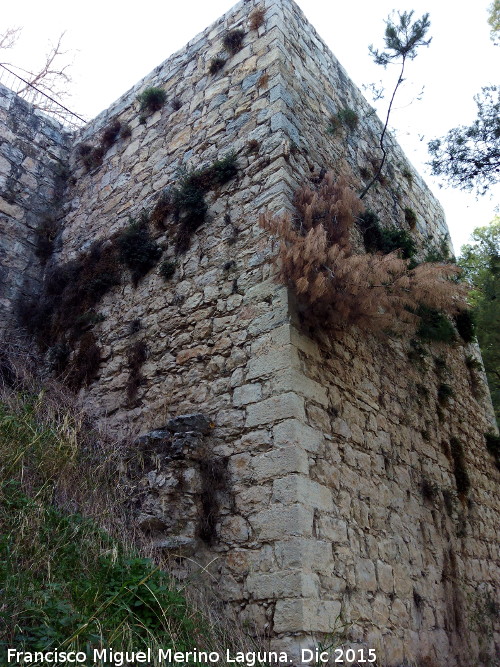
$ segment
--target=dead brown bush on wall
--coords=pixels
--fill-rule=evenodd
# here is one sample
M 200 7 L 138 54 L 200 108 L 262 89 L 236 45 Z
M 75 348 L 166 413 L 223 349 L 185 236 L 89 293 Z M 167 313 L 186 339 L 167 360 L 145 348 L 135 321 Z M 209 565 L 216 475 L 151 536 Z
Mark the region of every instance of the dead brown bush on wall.
M 353 324 L 372 331 L 410 332 L 415 330 L 418 319 L 416 312 L 421 304 L 453 313 L 465 306 L 466 288 L 453 280 L 460 271 L 453 264 L 423 263 L 414 267 L 396 251 L 386 254 L 361 252 L 356 249 L 354 224 L 364 208 L 346 177 L 335 178 L 332 174 L 327 174 L 318 189 L 300 188 L 295 197 L 296 217 L 286 214 L 276 218 L 266 214 L 261 215 L 260 225 L 280 240 L 279 251 L 275 258 L 278 270 L 278 279 L 291 288 L 297 296 L 299 308 L 309 324 L 338 328 Z
M 250 17 L 249 25 L 251 30 L 256 30 L 263 25 L 265 18 L 265 11 L 262 6 L 257 7 L 251 12 Z

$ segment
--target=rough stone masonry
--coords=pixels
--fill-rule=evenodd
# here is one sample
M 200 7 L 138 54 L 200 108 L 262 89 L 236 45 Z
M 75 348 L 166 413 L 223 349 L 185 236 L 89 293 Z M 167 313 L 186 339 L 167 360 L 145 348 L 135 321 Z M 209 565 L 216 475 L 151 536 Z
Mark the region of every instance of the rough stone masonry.
M 176 186 L 186 170 L 203 169 L 234 151 L 238 175 L 206 193 L 207 219 L 194 233 L 184 254 L 176 253 L 171 221 L 151 231 L 175 271 L 166 282 L 155 267 L 134 284 L 126 274 L 101 298 L 90 326 L 99 354 L 97 373 L 81 391 L 83 401 L 94 405 L 109 429 L 135 433 L 152 463 L 139 483 L 141 507 L 134 520 L 153 537 L 157 548 L 203 563 L 218 557 L 211 567 L 220 595 L 243 625 L 298 659 L 300 649 L 325 640 L 376 651 L 379 665 L 492 665 L 499 646 L 498 474 L 483 438 L 493 425 L 483 375 L 466 364 L 478 355 L 475 345 L 430 344 L 426 353 L 415 354 L 404 339 L 380 339 L 352 328 L 333 338 L 320 330 L 314 338 L 304 333 L 292 294 L 274 280 L 272 258 L 277 245 L 258 224 L 260 212 L 292 210 L 294 190 L 346 162 L 357 178 L 372 169 L 381 123 L 293 0 L 242 1 L 160 66 L 74 136 L 26 105 L 4 88 L 0 89 L 0 151 L 2 243 L 2 309 L 10 322 L 15 300 L 40 291 L 44 275 L 91 249 L 97 239 L 106 243 Z M 405 207 L 415 212 L 414 236 L 421 244 L 440 245 L 449 238 L 442 209 L 391 137 L 386 177 L 366 198 L 384 223 L 408 229 Z M 36 230 L 49 212 L 58 224 L 53 255 L 44 262 L 36 255 Z M 358 127 L 331 137 L 326 130 L 331 115 L 346 107 L 357 111 Z M 136 96 L 150 86 L 162 87 L 168 98 L 160 110 L 141 114 Z M 456 488 L 457 447 L 472 485 L 466 496 Z M 233 53 L 223 41 L 234 30 L 243 30 L 241 49 Z M 102 134 L 118 120 L 122 129 L 103 149 Z M 140 350 L 140 371 L 130 369 L 131 350 Z M 452 386 L 454 394 L 440 404 L 439 386 Z M 265 11 L 260 27 L 250 21 L 257 6 Z M 64 194 L 60 192 L 61 165 L 66 168 Z M 133 401 L 127 387 L 135 381 Z

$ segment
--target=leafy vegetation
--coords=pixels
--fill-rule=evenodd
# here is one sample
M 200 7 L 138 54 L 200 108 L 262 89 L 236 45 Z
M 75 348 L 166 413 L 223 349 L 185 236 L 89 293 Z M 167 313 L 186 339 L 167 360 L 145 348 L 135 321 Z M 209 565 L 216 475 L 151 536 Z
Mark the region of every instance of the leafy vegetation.
M 397 13 L 397 20 L 393 20 L 390 15 L 386 21 L 385 38 L 385 51 L 378 50 L 371 45 L 369 49 L 375 63 L 381 65 L 385 68 L 388 64 L 397 64 L 401 66 L 398 79 L 392 94 L 388 108 L 385 123 L 379 139 L 379 147 L 382 153 L 382 158 L 373 177 L 360 193 L 360 197 L 362 200 L 380 177 L 387 156 L 384 141 L 395 97 L 398 89 L 404 80 L 404 74 L 407 61 L 415 59 L 418 49 L 422 46 L 428 46 L 431 40 L 425 38 L 430 27 L 429 14 L 425 14 L 419 19 L 413 21 L 413 11 Z
M 438 309 L 422 305 L 420 305 L 416 312 L 420 319 L 419 325 L 417 331 L 417 336 L 422 340 L 428 342 L 435 342 L 452 343 L 456 341 L 456 332 L 450 320 Z
M 488 226 L 476 228 L 472 235 L 473 243 L 464 245 L 461 250 L 461 255 L 458 262 L 464 273 L 464 277 L 472 287 L 470 297 L 477 335 L 484 363 L 497 421 L 500 421 L 500 302 L 498 298 L 500 291 L 500 218 L 496 217 Z
M 500 470 L 500 436 L 493 432 L 489 432 L 484 434 L 487 449 L 494 459 L 496 467 Z
M 215 75 L 217 73 L 222 70 L 226 62 L 225 58 L 219 57 L 215 57 L 210 61 L 209 68 L 208 67 L 210 75 Z
M 171 260 L 165 260 L 160 264 L 159 271 L 162 278 L 167 281 L 174 275 L 177 267 L 176 262 Z
M 176 242 L 176 248 L 178 252 L 185 252 L 189 246 L 189 242 L 192 235 L 201 225 L 205 220 L 208 209 L 205 199 L 206 192 L 223 185 L 236 176 L 237 172 L 236 154 L 232 152 L 226 156 L 203 169 L 187 171 L 182 172 L 177 186 L 172 191 L 172 206 L 176 219 L 179 224 Z
M 374 212 L 367 210 L 357 220 L 362 232 L 365 247 L 368 252 L 379 252 L 386 254 L 399 251 L 404 259 L 409 259 L 413 257 L 417 251 L 417 247 L 415 242 L 411 235 L 405 230 L 396 228 L 385 228 L 380 225 L 378 216 Z
M 148 87 L 136 97 L 140 104 L 140 110 L 143 112 L 153 113 L 162 108 L 166 101 L 167 97 L 165 90 L 158 87 Z
M 481 93 L 474 98 L 477 106 L 477 119 L 469 126 L 461 126 L 450 130 L 445 137 L 430 141 L 427 147 L 432 158 L 429 163 L 435 176 L 442 176 L 451 186 L 466 190 L 475 190 L 482 195 L 499 180 L 500 168 L 500 86 L 483 87 Z
M 359 121 L 359 115 L 352 109 L 347 107 L 341 109 L 335 114 L 331 116 L 327 129 L 330 134 L 336 134 L 339 129 L 344 125 L 349 131 L 353 131 L 357 128 Z
M 117 236 L 117 242 L 119 249 L 119 260 L 126 265 L 131 272 L 133 282 L 136 287 L 141 278 L 149 272 L 157 263 L 162 253 L 161 247 L 153 241 L 149 233 L 147 225 L 147 220 L 144 216 L 137 220 L 130 218 L 129 226 Z

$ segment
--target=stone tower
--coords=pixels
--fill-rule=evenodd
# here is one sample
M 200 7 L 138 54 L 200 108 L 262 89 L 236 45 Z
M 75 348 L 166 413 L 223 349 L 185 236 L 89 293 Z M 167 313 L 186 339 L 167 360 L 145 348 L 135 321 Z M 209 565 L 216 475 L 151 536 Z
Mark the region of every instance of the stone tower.
M 145 211 L 149 216 L 163 196 L 166 220 L 149 227 L 173 273 L 166 281 L 155 267 L 134 281 L 127 272 L 95 303 L 85 333 L 99 359 L 94 373 L 83 377 L 82 396 L 116 432 L 155 433 L 137 442 L 155 450 L 155 458 L 142 482 L 142 504 L 136 521 L 153 535 L 157 548 L 171 551 L 181 563 L 185 557 L 211 561 L 221 597 L 243 622 L 298 660 L 301 649 L 331 635 L 360 649 L 375 649 L 379 665 L 489 665 L 500 640 L 494 616 L 499 577 L 496 539 L 499 523 L 498 472 L 485 446 L 484 433 L 492 429 L 490 400 L 485 397 L 484 375 L 466 363 L 479 355 L 474 344 L 429 344 L 416 355 L 405 339 L 381 339 L 352 327 L 333 339 L 325 330 L 312 337 L 301 325 L 292 293 L 274 280 L 276 244 L 258 224 L 260 212 L 292 210 L 294 191 L 344 161 L 358 178 L 371 167 L 382 125 L 356 87 L 292 0 L 242 1 L 75 135 L 57 127 L 1 88 L 2 136 L 0 164 L 10 195 L 1 200 L 2 221 L 10 232 L 1 257 L 5 279 L 1 302 L 8 320 L 15 301 L 42 290 L 43 275 L 87 255 L 99 240 L 106 248 Z M 415 212 L 414 235 L 417 241 L 449 239 L 442 209 L 392 138 L 387 138 L 389 157 L 384 181 L 371 191 L 368 203 L 385 224 L 408 228 L 404 209 Z M 184 252 L 176 252 L 173 216 L 168 214 L 168 198 L 190 170 L 205 170 L 235 153 L 237 176 L 205 187 L 206 218 L 193 233 Z M 48 217 L 57 222 L 53 255 L 43 263 L 35 254 L 36 228 Z M 326 130 L 330 117 L 343 108 L 357 111 L 358 127 L 331 137 Z M 168 98 L 161 108 L 140 111 L 136 96 L 151 86 L 163 88 Z M 464 466 L 471 483 L 466 495 L 457 488 L 457 466 Z M 70 360 L 84 352 L 82 338 L 71 338 Z M 233 47 L 226 37 L 242 30 L 242 43 Z M 257 7 L 264 11 L 261 26 L 250 20 Z M 439 390 L 445 383 L 453 392 L 440 403 Z M 65 338 L 47 342 L 50 354 Z

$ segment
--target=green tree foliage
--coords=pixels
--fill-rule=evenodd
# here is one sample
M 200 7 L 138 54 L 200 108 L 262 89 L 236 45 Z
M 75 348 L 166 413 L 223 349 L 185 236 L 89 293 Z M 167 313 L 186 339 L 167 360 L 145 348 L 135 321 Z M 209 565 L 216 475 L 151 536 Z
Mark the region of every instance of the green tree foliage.
M 382 158 L 378 168 L 372 179 L 365 187 L 360 195 L 361 200 L 377 181 L 382 171 L 386 158 L 386 153 L 384 141 L 394 100 L 398 89 L 404 80 L 405 67 L 408 60 L 413 60 L 417 54 L 417 49 L 421 46 L 429 46 L 431 39 L 424 39 L 430 26 L 429 13 L 424 14 L 420 19 L 413 21 L 414 11 L 398 13 L 395 21 L 390 15 L 386 21 L 386 27 L 384 39 L 386 49 L 381 51 L 370 45 L 369 50 L 376 64 L 381 65 L 385 68 L 389 64 L 395 64 L 400 66 L 399 76 L 390 100 L 384 126 L 379 141 L 379 147 L 382 152 Z
M 492 40 L 495 44 L 499 43 L 497 41 L 500 30 L 500 0 L 494 0 L 488 10 L 489 12 L 488 23 L 490 26 L 490 36 Z
M 500 417 L 500 216 L 497 216 L 488 226 L 476 228 L 472 236 L 474 243 L 465 245 L 461 248 L 461 256 L 458 262 L 463 270 L 465 277 L 473 287 L 470 298 L 474 308 L 477 327 L 477 334 L 487 375 L 496 415 L 498 421 Z
M 477 119 L 469 126 L 461 126 L 450 130 L 444 138 L 431 140 L 427 146 L 432 159 L 429 164 L 434 175 L 443 177 L 450 185 L 465 190 L 474 190 L 483 195 L 489 187 L 500 181 L 500 86 L 482 87 L 482 92 L 474 98 L 478 108 Z

